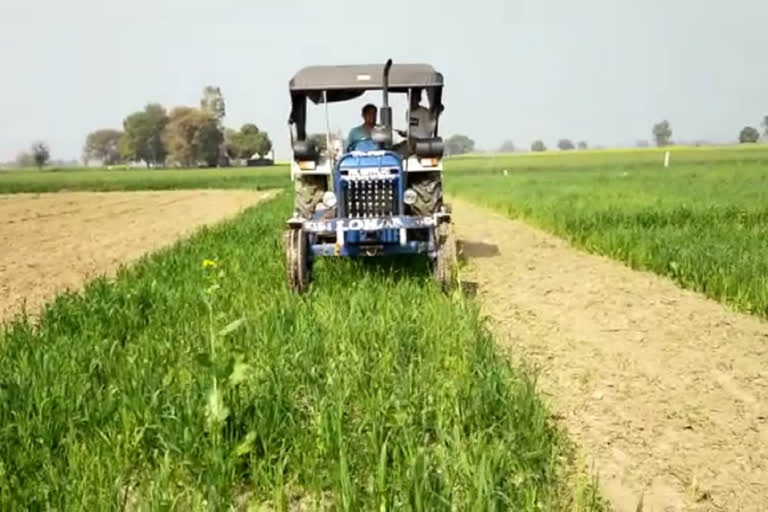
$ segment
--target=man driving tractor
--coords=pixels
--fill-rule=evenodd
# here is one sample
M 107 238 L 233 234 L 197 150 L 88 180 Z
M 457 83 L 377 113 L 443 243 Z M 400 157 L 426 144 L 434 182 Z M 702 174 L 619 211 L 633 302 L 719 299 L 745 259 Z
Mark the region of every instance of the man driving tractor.
M 377 107 L 374 105 L 369 103 L 364 106 L 361 112 L 364 123 L 353 128 L 348 135 L 347 144 L 347 151 L 351 150 L 355 144 L 361 141 L 371 139 L 371 133 L 376 123 L 377 115 Z
M 412 145 L 414 141 L 431 139 L 434 135 L 436 120 L 436 116 L 427 108 L 421 105 L 422 93 L 422 88 L 413 88 L 411 96 L 410 108 L 406 113 L 406 121 L 410 127 L 410 138 L 408 130 L 395 130 L 398 134 L 406 140 L 396 145 L 396 150 L 405 156 L 412 154 Z M 378 110 L 374 104 L 369 103 L 364 106 L 361 112 L 363 123 L 351 129 L 347 138 L 346 151 L 352 150 L 357 143 L 366 140 L 371 140 L 373 128 L 375 127 Z

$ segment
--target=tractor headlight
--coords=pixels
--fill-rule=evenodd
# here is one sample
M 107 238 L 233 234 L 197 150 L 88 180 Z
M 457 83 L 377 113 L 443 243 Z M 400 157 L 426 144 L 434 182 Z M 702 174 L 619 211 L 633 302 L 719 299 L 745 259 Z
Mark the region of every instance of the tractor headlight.
M 416 192 L 412 189 L 407 189 L 404 193 L 403 195 L 403 199 L 404 203 L 408 205 L 412 205 L 417 201 L 418 197 Z
M 307 171 L 315 170 L 316 168 L 316 162 L 314 161 L 299 161 L 298 164 L 300 170 Z
M 419 161 L 422 167 L 435 167 L 439 164 L 440 160 L 437 158 L 420 158 Z
M 322 201 L 327 207 L 332 208 L 336 205 L 337 201 L 336 195 L 331 191 L 326 191 L 323 195 Z

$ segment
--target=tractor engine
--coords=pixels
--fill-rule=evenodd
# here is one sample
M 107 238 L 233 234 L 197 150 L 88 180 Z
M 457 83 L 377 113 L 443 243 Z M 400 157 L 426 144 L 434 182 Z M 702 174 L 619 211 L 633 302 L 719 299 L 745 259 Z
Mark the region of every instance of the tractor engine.
M 359 220 L 394 217 L 404 214 L 403 191 L 403 174 L 400 161 L 395 155 L 383 151 L 363 154 L 352 153 L 343 156 L 337 165 L 334 178 L 337 201 L 337 216 L 353 220 Z M 385 229 L 377 231 L 347 232 L 345 243 L 397 243 L 399 239 L 399 229 Z
M 399 163 L 390 154 L 383 157 L 348 157 L 342 160 L 337 169 L 336 186 L 338 207 L 340 216 L 351 218 L 366 218 L 395 216 L 402 214 L 402 173 Z

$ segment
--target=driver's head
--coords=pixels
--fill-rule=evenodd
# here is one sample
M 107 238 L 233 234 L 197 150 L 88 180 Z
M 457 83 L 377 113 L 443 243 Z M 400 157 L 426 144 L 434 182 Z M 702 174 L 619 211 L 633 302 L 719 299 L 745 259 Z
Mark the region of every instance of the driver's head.
M 414 88 L 411 92 L 411 108 L 415 108 L 418 107 L 421 101 L 422 95 L 422 89 L 420 88 Z
M 372 127 L 376 124 L 377 108 L 374 104 L 366 104 L 362 110 L 362 116 L 364 120 L 364 124 L 369 127 Z

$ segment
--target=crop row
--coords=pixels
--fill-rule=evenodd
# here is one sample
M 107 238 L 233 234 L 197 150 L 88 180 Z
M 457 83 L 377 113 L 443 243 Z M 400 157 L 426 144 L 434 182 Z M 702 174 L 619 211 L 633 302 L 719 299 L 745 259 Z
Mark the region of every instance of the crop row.
M 516 167 L 514 158 L 508 158 L 488 167 L 488 159 L 465 159 L 454 163 L 449 183 L 452 192 L 516 218 L 521 218 L 558 235 L 585 249 L 621 260 L 634 268 L 645 269 L 670 277 L 681 285 L 728 304 L 740 310 L 768 318 L 768 164 L 762 160 L 680 164 L 666 169 L 657 165 L 640 165 L 636 167 L 601 167 L 576 171 L 559 168 L 534 170 Z
M 529 378 L 499 355 L 472 302 L 439 293 L 420 260 L 327 261 L 317 264 L 312 292 L 300 299 L 290 294 L 285 283 L 280 233 L 290 203 L 287 194 L 122 270 L 113 281 L 93 280 L 81 294 L 62 294 L 43 311 L 39 324 L 20 318 L 7 327 L 0 347 L 0 508 L 104 510 L 148 508 L 190 510 L 259 504 L 281 509 L 315 506 L 349 510 L 548 509 L 573 498 L 573 491 L 565 491 L 561 458 L 568 454 Z M 575 493 L 583 509 L 600 507 L 587 483 Z

